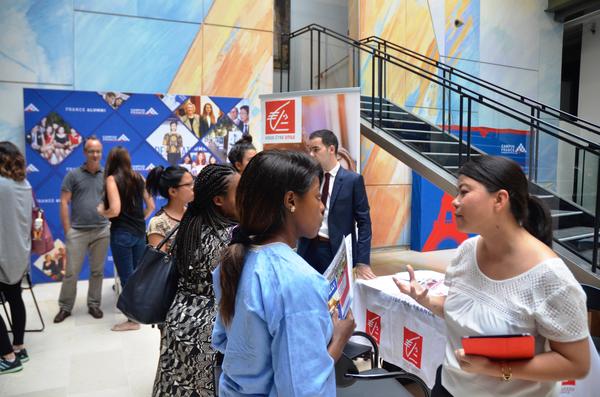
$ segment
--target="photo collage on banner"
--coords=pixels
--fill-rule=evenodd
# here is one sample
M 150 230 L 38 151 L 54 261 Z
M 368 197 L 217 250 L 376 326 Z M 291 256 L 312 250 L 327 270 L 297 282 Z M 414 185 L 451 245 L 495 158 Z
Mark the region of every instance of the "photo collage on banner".
M 111 91 L 93 92 L 37 89 L 24 89 L 24 101 L 26 149 L 28 179 L 32 186 L 39 205 L 44 209 L 46 218 L 55 239 L 54 249 L 38 257 L 32 258 L 32 273 L 34 282 L 61 281 L 66 263 L 64 232 L 59 218 L 60 202 L 60 188 L 63 179 L 69 171 L 82 165 L 85 161 L 83 149 L 86 138 L 94 134 L 103 145 L 103 165 L 109 151 L 116 146 L 123 146 L 130 152 L 133 169 L 145 177 L 149 171 L 156 166 L 180 165 L 188 169 L 195 177 L 207 164 L 227 162 L 227 154 L 235 142 L 245 134 L 250 134 L 249 119 L 250 110 L 248 101 L 242 98 L 190 96 L 171 94 L 140 94 Z M 104 270 L 106 276 L 113 276 L 112 257 L 110 253 Z M 89 278 L 89 267 L 86 260 L 80 279 Z M 157 210 L 165 202 L 160 198 L 157 202 Z

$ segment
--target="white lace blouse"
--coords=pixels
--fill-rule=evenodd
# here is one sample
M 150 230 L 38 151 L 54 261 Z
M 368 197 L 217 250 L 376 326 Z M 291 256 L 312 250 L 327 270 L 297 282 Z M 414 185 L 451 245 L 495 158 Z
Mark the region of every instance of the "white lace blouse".
M 536 382 L 513 379 L 507 382 L 497 377 L 466 373 L 460 369 L 454 351 L 462 347 L 461 337 L 465 336 L 528 333 L 535 337 L 536 354 L 549 350 L 547 340 L 562 342 L 578 341 L 588 337 L 586 297 L 581 287 L 563 261 L 557 258 L 545 260 L 524 273 L 509 279 L 499 281 L 489 278 L 480 271 L 476 257 L 476 248 L 479 236 L 464 241 L 447 270 L 445 281 L 449 291 L 444 307 L 448 338 L 442 374 L 442 385 L 455 396 L 558 396 L 560 389 L 559 382 Z

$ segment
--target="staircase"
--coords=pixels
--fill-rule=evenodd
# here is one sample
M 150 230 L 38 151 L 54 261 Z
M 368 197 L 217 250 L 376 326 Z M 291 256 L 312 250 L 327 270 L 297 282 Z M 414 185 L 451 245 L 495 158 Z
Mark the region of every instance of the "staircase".
M 362 124 L 361 133 L 378 144 L 404 162 L 417 172 L 423 175 L 444 190 L 454 195 L 456 183 L 456 175 L 460 165 L 470 157 L 486 154 L 473 146 L 460 141 L 457 137 L 431 124 L 388 100 L 382 99 L 380 105 L 378 97 L 375 102 L 376 109 L 381 105 L 382 111 L 373 113 L 372 96 L 361 96 L 361 112 Z M 593 214 L 573 203 L 559 197 L 535 183 L 530 182 L 530 194 L 534 195 L 544 202 L 550 209 L 554 233 L 554 241 L 591 264 L 593 252 L 594 218 Z M 406 149 L 411 149 L 423 158 L 408 158 Z M 376 128 L 371 126 L 372 114 L 376 114 Z M 447 172 L 437 172 L 432 175 L 432 169 L 437 167 Z M 387 141 L 381 138 L 384 132 L 387 136 Z M 390 140 L 395 140 L 396 145 L 390 145 Z
M 361 134 L 375 143 L 443 190 L 451 194 L 456 193 L 456 176 L 460 165 L 472 157 L 487 154 L 471 143 L 471 108 L 476 106 L 530 128 L 529 147 L 529 165 L 526 170 L 530 183 L 530 192 L 547 204 L 551 211 L 554 234 L 554 249 L 569 264 L 576 264 L 598 283 L 600 276 L 596 271 L 599 259 L 600 218 L 593 216 L 600 213 L 599 191 L 600 177 L 595 187 L 595 211 L 582 207 L 583 200 L 562 196 L 537 183 L 538 144 L 540 139 L 550 137 L 575 152 L 575 163 L 561 165 L 573 168 L 572 180 L 574 185 L 588 183 L 590 178 L 585 179 L 578 176 L 580 165 L 577 161 L 580 153 L 589 158 L 600 158 L 600 127 L 591 123 L 523 96 L 377 37 L 371 37 L 358 41 L 314 24 L 289 34 L 287 40 L 310 33 L 311 63 L 313 58 L 313 32 L 318 37 L 320 50 L 321 35 L 345 43 L 352 53 L 351 62 L 359 65 L 366 55 L 371 67 L 371 95 L 362 95 L 360 100 Z M 443 93 L 442 123 L 439 125 L 420 117 L 386 98 L 386 83 L 389 71 L 394 68 L 400 69 L 405 73 L 413 73 L 428 84 L 436 84 Z M 449 133 L 445 123 L 457 109 L 451 109 L 452 103 L 460 103 L 459 133 Z M 554 118 L 562 123 L 548 123 L 549 118 Z M 581 137 L 581 130 L 586 130 L 588 138 Z M 360 81 L 360 76 L 353 76 L 352 80 Z M 428 64 L 427 68 L 418 67 L 424 63 Z M 598 169 L 593 173 L 598 176 Z

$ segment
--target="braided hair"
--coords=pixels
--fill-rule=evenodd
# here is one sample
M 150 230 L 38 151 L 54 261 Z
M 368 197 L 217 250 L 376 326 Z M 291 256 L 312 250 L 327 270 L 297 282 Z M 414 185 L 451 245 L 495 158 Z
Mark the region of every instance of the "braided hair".
M 219 212 L 213 202 L 213 197 L 227 194 L 230 176 L 236 173 L 235 169 L 229 165 L 213 164 L 203 168 L 197 177 L 194 184 L 194 200 L 189 203 L 180 225 L 175 241 L 175 249 L 177 268 L 180 275 L 187 278 L 190 267 L 196 257 L 196 252 L 201 242 L 201 236 L 202 226 L 206 225 L 216 231 L 233 225 L 232 221 Z

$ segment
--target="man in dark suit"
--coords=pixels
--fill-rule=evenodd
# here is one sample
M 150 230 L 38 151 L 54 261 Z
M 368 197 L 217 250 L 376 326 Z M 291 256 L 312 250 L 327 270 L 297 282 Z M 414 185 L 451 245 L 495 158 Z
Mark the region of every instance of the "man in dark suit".
M 309 152 L 321 165 L 325 173 L 321 187 L 321 199 L 325 207 L 323 220 L 317 237 L 313 239 L 300 239 L 297 252 L 320 273 L 324 272 L 332 260 L 345 235 L 352 234 L 352 246 L 353 264 L 357 278 L 370 279 L 375 277 L 370 266 L 371 223 L 369 211 L 369 206 L 364 183 L 362 176 L 341 167 L 337 159 L 338 141 L 334 133 L 328 130 L 319 130 L 312 133 L 309 138 Z

